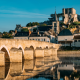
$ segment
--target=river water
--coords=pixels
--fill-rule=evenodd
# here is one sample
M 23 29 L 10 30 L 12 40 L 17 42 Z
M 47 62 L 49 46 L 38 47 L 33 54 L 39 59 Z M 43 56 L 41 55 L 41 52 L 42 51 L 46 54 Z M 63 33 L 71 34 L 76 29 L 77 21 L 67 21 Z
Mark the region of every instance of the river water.
M 80 58 L 78 57 L 59 57 L 57 61 L 55 58 L 56 57 L 50 56 L 52 57 L 37 58 L 33 60 L 23 60 L 23 63 L 7 63 L 6 62 L 5 67 L 0 67 L 0 80 L 79 80 L 80 76 Z

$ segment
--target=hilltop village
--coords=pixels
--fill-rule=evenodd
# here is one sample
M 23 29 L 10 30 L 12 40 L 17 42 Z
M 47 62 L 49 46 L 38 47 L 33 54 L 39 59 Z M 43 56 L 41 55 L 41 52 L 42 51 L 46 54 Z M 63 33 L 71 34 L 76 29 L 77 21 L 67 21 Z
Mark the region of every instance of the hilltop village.
M 49 20 L 40 23 L 36 23 L 38 22 L 32 24 L 32 26 L 29 25 L 32 23 L 27 24 L 26 27 L 23 27 L 19 24 L 18 26 L 17 24 L 15 30 L 10 30 L 11 35 L 9 35 L 13 37 L 11 38 L 18 39 L 24 39 L 31 40 L 44 41 L 52 43 L 55 43 L 62 44 L 62 46 L 77 47 L 77 48 L 80 47 L 80 15 L 76 14 L 76 10 L 73 8 L 63 8 L 62 11 L 63 12 L 58 14 L 57 15 L 56 10 L 55 10 L 54 14 L 49 15 L 52 17 L 47 19 Z M 0 33 L 1 38 L 2 37 L 3 37 L 3 39 L 5 34 L 3 33 L 1 37 L 1 35 Z

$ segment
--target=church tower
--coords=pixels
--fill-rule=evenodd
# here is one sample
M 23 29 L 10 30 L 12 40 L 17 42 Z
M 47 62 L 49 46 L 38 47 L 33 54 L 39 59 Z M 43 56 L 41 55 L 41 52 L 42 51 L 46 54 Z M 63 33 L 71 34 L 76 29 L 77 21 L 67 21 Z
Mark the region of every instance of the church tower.
M 53 31 L 57 34 L 59 34 L 60 29 L 59 28 L 59 22 L 57 16 L 56 11 L 55 9 L 54 21 L 52 23 L 52 27 Z

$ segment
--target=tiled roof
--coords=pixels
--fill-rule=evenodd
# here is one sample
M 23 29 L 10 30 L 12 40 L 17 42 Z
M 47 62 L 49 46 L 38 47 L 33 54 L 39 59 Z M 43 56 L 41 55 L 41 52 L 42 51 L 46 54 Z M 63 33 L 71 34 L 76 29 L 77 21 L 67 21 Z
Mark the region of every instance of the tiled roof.
M 51 27 L 53 26 L 39 26 L 38 29 L 40 31 L 47 31 L 53 28 Z
M 63 36 L 72 35 L 72 34 L 69 29 L 65 29 L 61 31 L 58 35 L 59 36 Z
M 47 36 L 43 33 L 45 32 L 39 32 L 39 36 L 37 32 L 32 32 L 29 37 L 42 37 Z
M 29 36 L 29 32 L 17 32 L 14 37 L 18 37 Z

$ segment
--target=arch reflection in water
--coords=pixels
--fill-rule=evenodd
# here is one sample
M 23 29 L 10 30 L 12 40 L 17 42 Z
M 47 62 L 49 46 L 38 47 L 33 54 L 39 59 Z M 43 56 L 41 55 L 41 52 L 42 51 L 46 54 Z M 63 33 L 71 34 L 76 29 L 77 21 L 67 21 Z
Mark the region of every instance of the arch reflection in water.
M 34 68 L 34 60 L 24 60 L 24 66 L 23 70 L 27 72 L 30 71 L 32 71 Z
M 9 72 L 10 70 L 9 74 L 13 77 L 16 76 L 20 76 L 18 75 L 22 74 L 22 63 L 10 63 L 10 69 Z
M 6 79 L 8 72 L 9 71 L 10 63 L 5 63 L 5 66 L 1 67 L 0 68 L 0 80 L 2 80 Z
M 6 47 L 3 47 L 2 49 L 1 47 L 1 51 L 5 52 L 5 62 L 10 62 L 10 59 L 8 49 L 7 51 Z
M 36 58 L 35 61 L 35 65 L 36 67 L 40 67 L 44 65 L 44 58 Z

